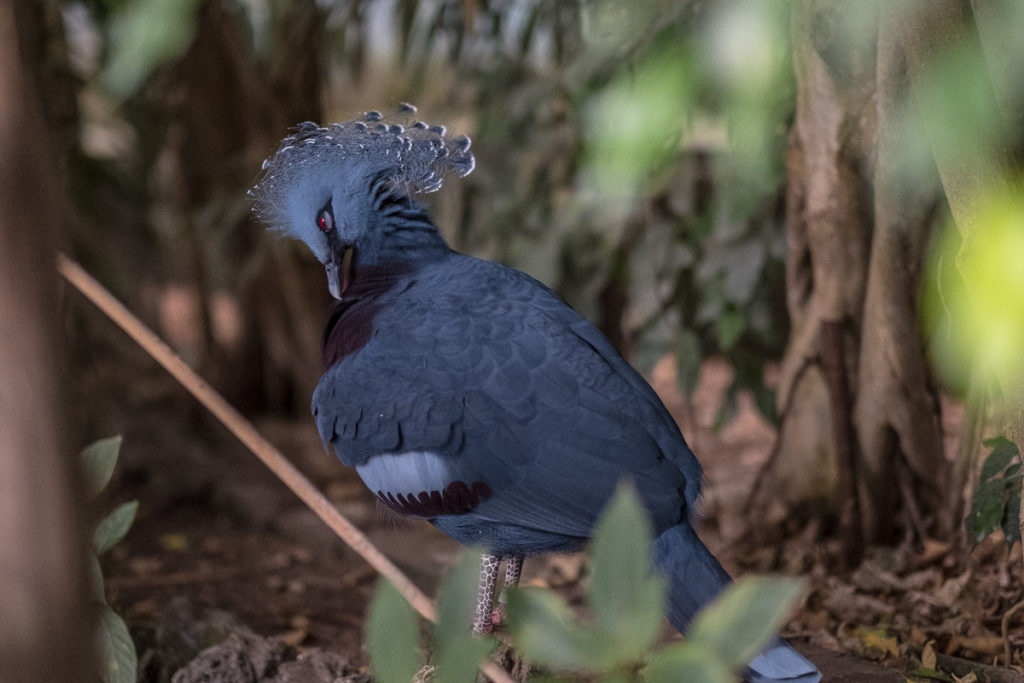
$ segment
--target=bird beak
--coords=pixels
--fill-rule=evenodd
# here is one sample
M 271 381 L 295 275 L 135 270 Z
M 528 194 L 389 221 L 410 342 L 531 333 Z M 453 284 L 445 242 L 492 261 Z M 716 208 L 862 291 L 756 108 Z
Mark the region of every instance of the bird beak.
M 330 294 L 336 299 L 341 300 L 351 281 L 352 259 L 354 250 L 352 246 L 342 244 L 341 248 L 331 250 L 331 254 L 325 266 Z

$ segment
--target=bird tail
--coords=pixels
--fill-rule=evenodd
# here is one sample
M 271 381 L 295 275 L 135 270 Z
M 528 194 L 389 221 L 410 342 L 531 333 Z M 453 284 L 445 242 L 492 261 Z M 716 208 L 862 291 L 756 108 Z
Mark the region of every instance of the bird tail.
M 667 618 L 683 634 L 693 615 L 732 581 L 717 560 L 700 540 L 688 522 L 685 521 L 664 531 L 654 542 L 654 562 L 659 569 L 667 574 L 669 581 Z M 776 638 L 749 665 L 743 677 L 751 683 L 817 683 L 821 677 L 815 666 L 783 641 Z

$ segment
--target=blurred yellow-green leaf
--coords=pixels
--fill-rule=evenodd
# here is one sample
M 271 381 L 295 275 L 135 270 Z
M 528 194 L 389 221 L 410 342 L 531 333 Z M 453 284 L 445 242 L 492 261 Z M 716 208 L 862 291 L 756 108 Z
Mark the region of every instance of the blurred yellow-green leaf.
M 936 360 L 939 369 L 948 380 L 960 385 L 970 373 L 991 385 L 997 384 L 1000 378 L 1019 375 L 1024 369 L 1024 270 L 1020 262 L 1024 251 L 1024 204 L 1019 193 L 989 198 L 975 210 L 969 250 L 962 250 L 958 232 L 951 224 L 947 226 L 931 253 L 925 301 L 926 321 L 935 331 Z

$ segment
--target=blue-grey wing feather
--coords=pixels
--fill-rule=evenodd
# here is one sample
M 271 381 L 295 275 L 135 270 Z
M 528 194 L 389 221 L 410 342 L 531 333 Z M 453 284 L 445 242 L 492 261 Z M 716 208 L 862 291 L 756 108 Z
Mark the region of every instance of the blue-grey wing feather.
M 314 412 L 320 433 L 346 464 L 360 467 L 382 453 L 429 452 L 441 459 L 453 479 L 486 482 L 492 494 L 476 506 L 472 514 L 487 520 L 570 536 L 586 536 L 621 477 L 631 477 L 660 529 L 677 523 L 700 489 L 700 468 L 667 412 L 644 380 L 621 358 L 604 336 L 533 279 L 495 264 L 459 256 L 444 266 L 418 275 L 419 280 L 382 308 L 373 322 L 379 331 L 361 351 L 344 359 L 325 374 L 314 396 Z M 410 471 L 425 467 L 424 486 L 436 484 L 440 465 L 410 464 Z

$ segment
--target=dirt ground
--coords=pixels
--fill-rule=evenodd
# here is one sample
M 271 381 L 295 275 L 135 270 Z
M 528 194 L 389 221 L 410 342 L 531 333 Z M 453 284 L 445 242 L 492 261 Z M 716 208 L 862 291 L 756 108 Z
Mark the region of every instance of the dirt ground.
M 174 383 L 140 354 L 130 350 L 126 359 L 91 359 L 75 400 L 89 401 L 85 425 L 91 439 L 121 432 L 125 438 L 115 483 L 98 507 L 138 498 L 140 515 L 125 540 L 104 559 L 109 600 L 128 622 L 140 656 L 140 681 L 166 681 L 198 653 L 231 633 L 279 638 L 294 660 L 298 653 L 329 653 L 332 680 L 365 680 L 367 659 L 362 647 L 364 611 L 377 579 L 374 572 L 340 541 L 250 454 Z M 672 368 L 662 365 L 652 381 L 678 419 L 706 471 L 705 517 L 698 531 L 730 572 L 776 571 L 807 576 L 808 596 L 787 625 L 784 633 L 821 668 L 827 681 L 973 680 L 1024 681 L 1024 677 L 1005 667 L 969 670 L 970 664 L 1005 664 L 1001 616 L 1021 598 L 1019 557 L 995 538 L 981 545 L 966 561 L 948 541 L 930 540 L 922 550 L 874 549 L 855 572 L 835 573 L 836 542 L 822 539 L 822 525 L 812 521 L 782 545 L 762 546 L 746 538 L 745 504 L 758 469 L 768 456 L 775 432 L 745 401 L 735 422 L 714 432 L 715 406 L 729 375 L 724 363 L 707 362 L 698 392 L 688 409 L 674 388 Z M 311 418 L 260 420 L 255 424 L 355 523 L 429 594 L 458 551 L 456 545 L 424 522 L 400 523 L 380 511 L 355 474 L 322 449 Z M 524 581 L 553 587 L 578 600 L 585 574 L 581 556 L 566 555 L 527 562 Z M 1024 629 L 1011 624 L 1012 665 L 1019 665 Z M 316 680 L 311 663 L 302 674 L 273 680 Z M 945 674 L 914 677 L 924 664 Z M 950 430 L 955 430 L 956 407 L 952 405 Z

